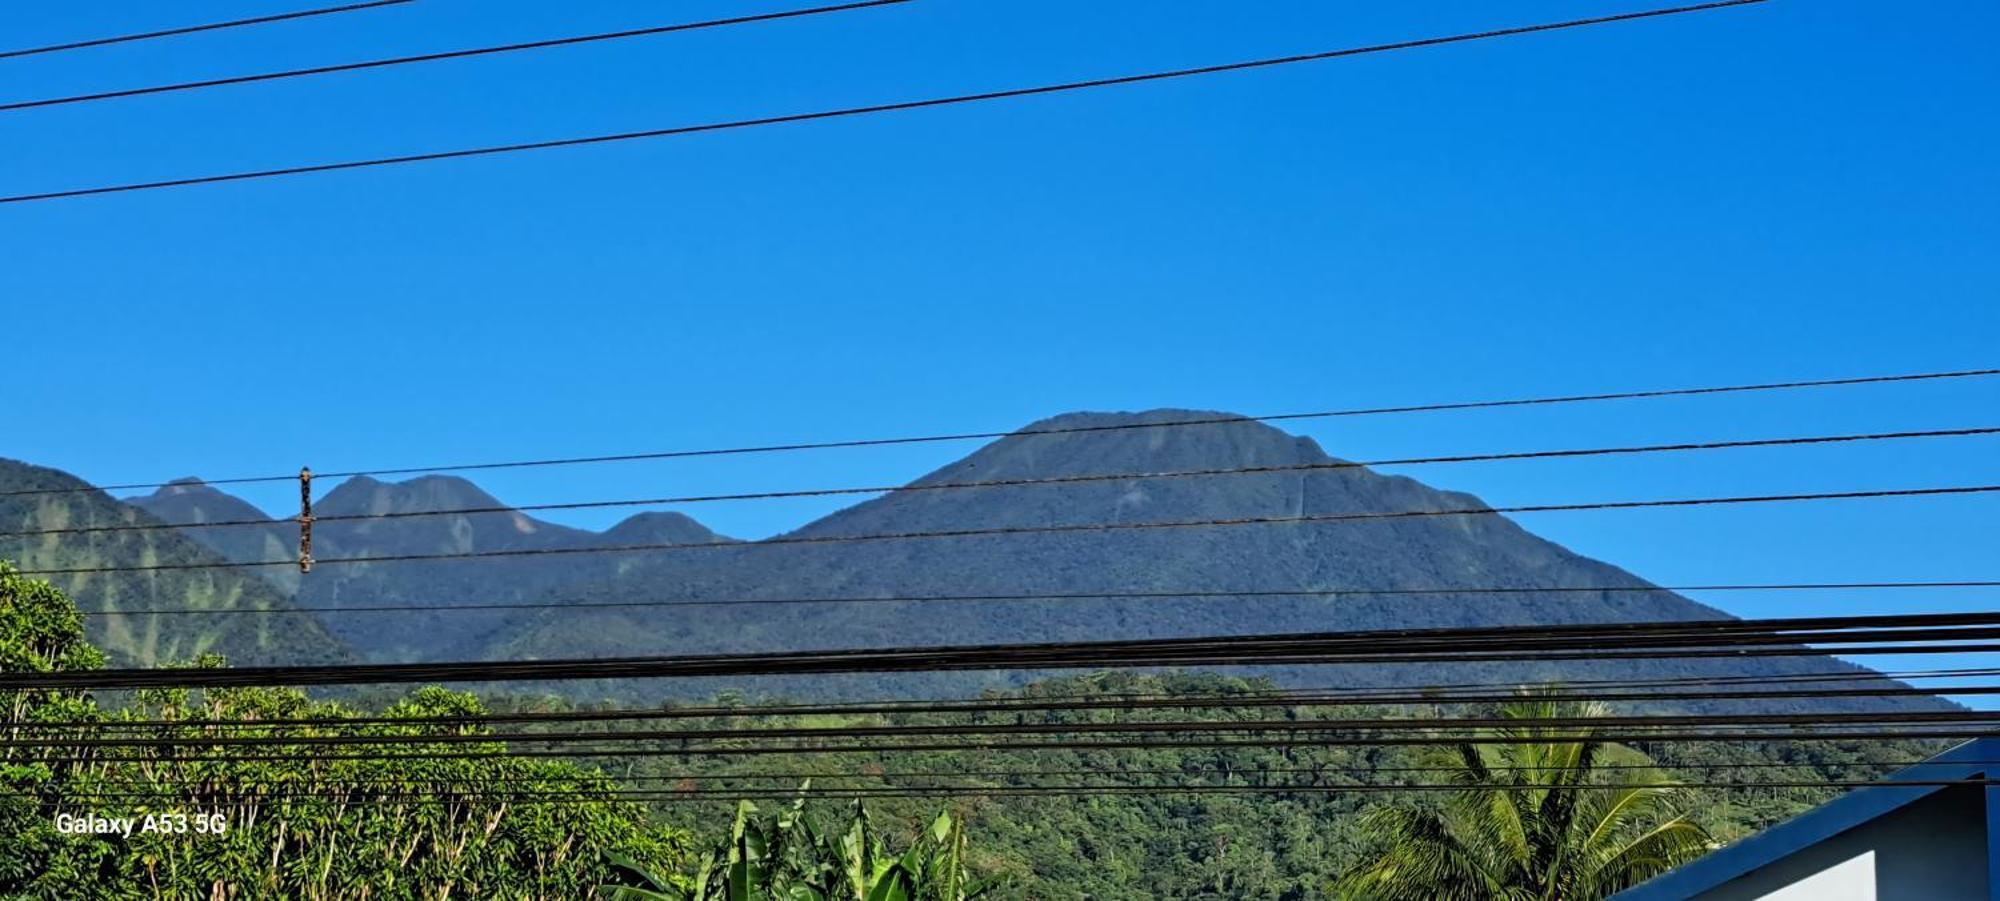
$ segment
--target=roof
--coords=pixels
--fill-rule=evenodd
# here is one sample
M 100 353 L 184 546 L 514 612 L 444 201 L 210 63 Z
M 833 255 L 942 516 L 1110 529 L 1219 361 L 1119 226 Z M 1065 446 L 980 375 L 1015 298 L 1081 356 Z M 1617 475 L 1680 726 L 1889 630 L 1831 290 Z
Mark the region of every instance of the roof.
M 2000 769 L 2000 738 L 1980 738 L 1959 745 L 1924 762 L 1898 771 L 1884 780 L 1934 783 L 1908 786 L 1880 785 L 1860 788 L 1751 837 L 1721 849 L 1611 897 L 1616 901 L 1659 901 L 1692 897 L 1950 787 L 1935 783 L 1979 777 Z M 1989 867 L 1994 854 L 1989 843 Z

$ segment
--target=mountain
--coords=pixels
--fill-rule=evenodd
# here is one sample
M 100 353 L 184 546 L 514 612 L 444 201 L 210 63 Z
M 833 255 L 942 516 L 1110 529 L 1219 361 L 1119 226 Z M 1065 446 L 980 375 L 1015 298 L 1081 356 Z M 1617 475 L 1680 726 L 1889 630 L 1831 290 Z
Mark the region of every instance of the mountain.
M 1142 413 L 1073 413 L 1037 422 L 909 484 L 770 540 L 728 543 L 681 513 L 642 513 L 603 533 L 565 528 L 514 511 L 461 478 L 429 477 L 396 484 L 356 478 L 318 502 L 317 557 L 646 546 L 636 551 L 321 566 L 303 580 L 296 597 L 308 607 L 330 609 L 328 628 L 377 659 L 555 658 L 1405 628 L 1707 619 L 1726 615 L 1539 537 L 1499 514 L 1123 529 L 1141 524 L 1485 508 L 1476 497 L 1338 462 L 1312 441 L 1266 425 L 1206 411 L 1158 410 Z M 1320 667 L 1265 670 L 1291 684 L 1433 684 L 1441 682 L 1858 672 L 1833 658 Z M 970 690 L 996 675 L 829 677 L 763 687 L 820 694 Z M 875 540 L 867 535 L 1079 526 L 1075 531 Z M 354 607 L 405 604 L 523 604 L 499 611 L 357 611 Z M 1040 601 L 897 600 L 893 598 L 1024 594 L 1085 595 Z M 1436 594 L 1269 595 L 1274 591 L 1438 589 Z M 491 511 L 349 522 L 338 517 L 456 509 Z M 1558 586 L 1602 591 L 1452 593 L 1465 586 L 1523 589 Z M 956 488 L 947 484 L 1075 478 L 1091 481 Z M 1200 597 L 1107 598 L 1089 593 L 1200 592 Z M 1262 471 L 1190 477 L 1142 474 L 1246 468 Z M 845 597 L 859 603 L 731 603 Z M 1191 419 L 1226 421 L 1197 426 L 1155 427 Z M 713 686 L 676 686 L 697 695 Z
M 589 537 L 592 533 L 539 520 L 514 510 L 465 479 L 447 476 L 425 476 L 399 483 L 386 483 L 363 475 L 345 481 L 314 503 L 314 516 L 326 520 L 315 528 L 315 542 L 324 541 L 334 555 L 435 554 L 563 546 Z M 493 511 L 449 516 L 407 516 L 441 510 L 480 510 Z
M 125 502 L 137 506 L 164 522 L 180 526 L 256 522 L 261 524 L 185 529 L 182 533 L 230 561 L 263 561 L 296 560 L 299 531 L 294 523 L 274 521 L 257 507 L 192 477 L 173 480 L 146 496 L 127 498 Z M 260 568 L 258 575 L 288 593 L 297 591 L 301 575 L 295 567 Z
M 815 543 L 766 542 L 648 555 L 607 581 L 576 585 L 543 598 L 606 601 L 1201 591 L 1228 592 L 1346 589 L 1601 587 L 1603 592 L 1111 599 L 1028 601 L 925 601 L 762 606 L 551 608 L 493 638 L 490 657 L 653 654 L 1467 626 L 1707 619 L 1726 614 L 1669 592 L 1655 586 L 1613 565 L 1580 556 L 1496 514 L 1180 528 L 1118 529 L 948 538 L 819 542 L 824 539 L 901 533 L 1484 508 L 1478 498 L 1353 466 L 1201 477 L 1135 477 L 1071 483 L 936 490 L 942 484 L 1232 468 L 1322 466 L 1338 463 L 1311 440 L 1246 420 L 1166 429 L 1149 425 L 1228 416 L 1204 411 L 1160 410 L 1143 413 L 1077 413 L 1035 423 L 899 490 L 830 515 L 783 537 Z M 1291 684 L 1428 684 L 1446 681 L 1859 671 L 1830 658 L 1318 668 L 1294 668 L 1281 674 Z M 883 684 L 881 680 L 819 679 L 809 685 L 815 692 Z
M 194 608 L 217 613 L 96 615 L 86 618 L 89 638 L 122 665 L 149 665 L 188 660 L 201 653 L 221 653 L 235 664 L 332 662 L 351 659 L 351 652 L 311 615 L 230 615 L 220 611 L 249 609 L 286 610 L 294 605 L 281 588 L 243 568 L 173 568 L 149 571 L 57 574 L 47 577 L 87 611 L 127 611 L 169 608 Z M 27 570 L 153 565 L 171 567 L 225 563 L 225 556 L 172 528 L 0 538 L 0 558 Z M 15 532 L 111 525 L 166 525 L 147 511 L 118 502 L 68 473 L 0 458 L 0 531 Z M 262 539 L 251 534 L 221 540 L 235 551 L 262 556 Z M 239 516 L 243 511 L 210 498 L 206 515 Z M 222 495 L 203 486 L 185 482 L 168 493 Z M 190 511 L 201 498 L 188 497 Z
M 327 627 L 349 643 L 381 660 L 452 659 L 480 656 L 493 635 L 515 628 L 531 611 L 371 611 L 382 606 L 460 606 L 523 602 L 608 580 L 639 555 L 555 554 L 494 559 L 327 563 L 302 580 L 295 570 L 276 568 L 277 584 L 304 606 L 320 610 Z M 728 541 L 681 514 L 659 512 L 638 514 L 602 533 L 550 523 L 512 509 L 468 480 L 447 476 L 425 476 L 394 484 L 361 475 L 342 482 L 314 503 L 314 555 L 317 560 L 568 549 L 594 547 Z M 297 526 L 273 520 L 244 501 L 187 479 L 130 501 L 175 524 L 262 519 L 270 526 L 188 529 L 189 534 L 232 560 L 247 561 L 296 559 Z M 280 535 L 282 543 L 252 541 L 252 535 Z M 439 511 L 482 511 L 426 516 Z
M 617 524 L 601 535 L 602 546 L 621 546 L 667 544 L 702 544 L 729 540 L 708 529 L 689 516 L 674 512 L 649 512 L 635 515 Z
M 592 598 L 739 598 L 1125 592 L 1568 585 L 1613 588 L 1645 586 L 1639 578 L 1536 537 L 1499 515 L 1346 522 L 1036 533 L 912 540 L 753 544 L 639 561 L 610 582 L 589 587 Z M 1144 414 L 1072 414 L 1036 423 L 1023 430 L 1119 427 L 1115 430 L 1007 437 L 885 496 L 850 507 L 783 537 L 812 540 L 897 533 L 1189 521 L 1481 507 L 1478 499 L 1355 467 L 1204 477 L 1143 477 L 1060 484 L 937 490 L 939 484 L 1226 468 L 1289 467 L 1337 462 L 1311 441 L 1250 421 L 1196 427 L 1124 428 L 1222 414 L 1164 409 Z M 1113 638 L 1340 629 L 1705 618 L 1722 614 L 1676 595 L 1608 592 L 1578 595 L 1150 599 L 988 603 L 828 604 L 747 610 L 718 636 L 723 650 Z M 511 650 L 580 649 L 587 635 L 598 653 L 660 652 L 659 643 L 687 629 L 679 612 L 638 609 L 607 612 L 554 610 L 509 640 Z

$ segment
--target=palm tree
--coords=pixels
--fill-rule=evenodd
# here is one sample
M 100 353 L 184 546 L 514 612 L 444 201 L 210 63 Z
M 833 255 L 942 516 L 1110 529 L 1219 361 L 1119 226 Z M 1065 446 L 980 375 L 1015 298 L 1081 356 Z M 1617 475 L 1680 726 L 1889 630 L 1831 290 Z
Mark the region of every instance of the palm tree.
M 1337 897 L 1375 901 L 1416 899 L 1509 899 L 1513 901 L 1588 901 L 1603 898 L 1703 854 L 1715 845 L 1703 828 L 1669 809 L 1674 795 L 1663 774 L 1640 752 L 1594 739 L 1594 728 L 1524 724 L 1497 732 L 1508 744 L 1456 744 L 1452 780 L 1464 787 L 1434 807 L 1381 807 L 1364 815 L 1366 833 L 1384 837 L 1381 855 L 1342 876 L 1333 887 Z M 1606 715 L 1608 709 L 1599 702 L 1561 702 L 1543 693 L 1528 693 L 1501 708 L 1503 717 L 1525 721 Z M 1605 763 L 1620 765 L 1607 776 Z

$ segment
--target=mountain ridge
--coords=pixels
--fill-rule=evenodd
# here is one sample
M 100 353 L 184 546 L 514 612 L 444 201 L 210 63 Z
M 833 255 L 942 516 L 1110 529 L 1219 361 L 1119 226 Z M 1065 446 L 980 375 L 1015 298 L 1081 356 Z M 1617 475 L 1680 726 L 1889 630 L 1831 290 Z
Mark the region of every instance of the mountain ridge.
M 0 538 L 0 557 L 27 571 L 149 565 L 179 567 L 147 571 L 52 573 L 46 578 L 81 604 L 90 639 L 122 665 L 148 666 L 190 661 L 202 654 L 220 653 L 236 664 L 316 663 L 352 660 L 352 651 L 307 614 L 242 616 L 138 612 L 149 610 L 225 611 L 251 609 L 286 610 L 295 606 L 278 584 L 253 576 L 244 568 L 218 566 L 229 559 L 177 530 L 151 527 L 168 525 L 144 510 L 122 502 L 61 470 L 0 458 L 0 488 L 14 494 L 0 494 L 0 531 L 25 531 L 102 526 L 139 528 Z
M 1414 628 L 1706 619 L 1728 615 L 1535 535 L 1507 517 L 1492 512 L 1330 521 L 1241 522 L 1379 512 L 1487 510 L 1479 498 L 1333 458 L 1313 439 L 1220 411 L 1161 409 L 1136 412 L 1074 412 L 1043 419 L 907 482 L 905 487 L 845 507 L 768 540 L 725 543 L 685 513 L 640 513 L 601 533 L 539 523 L 457 477 L 342 483 L 315 506 L 317 511 L 404 512 L 455 504 L 496 511 L 320 525 L 315 540 L 328 556 L 669 544 L 700 547 L 321 567 L 298 590 L 302 603 L 333 608 L 412 602 L 441 605 L 511 603 L 529 610 L 328 614 L 327 627 L 379 659 L 552 658 Z M 1859 669 L 1829 658 L 1511 666 L 1451 664 L 1378 671 L 1292 668 L 1278 674 L 1291 685 L 1327 679 L 1363 684 L 1616 676 L 1773 675 Z M 972 688 L 964 678 L 878 680 L 915 693 Z M 1066 600 L 910 602 L 895 597 L 1078 595 Z M 1009 534 L 872 540 L 867 536 L 984 530 Z M 1175 591 L 1243 595 L 1145 599 L 1092 596 Z M 956 487 L 966 482 L 1077 478 L 1086 481 Z M 1125 529 L 1120 526 L 1213 520 L 1242 524 Z M 838 679 L 813 681 L 808 691 L 845 691 Z M 1510 589 L 1505 595 L 1452 590 L 1473 587 Z M 1550 585 L 1603 591 L 1533 592 Z
M 681 513 L 637 513 L 601 533 L 542 520 L 506 505 L 469 480 L 451 475 L 422 475 L 394 483 L 360 475 L 343 480 L 315 501 L 314 556 L 327 560 L 407 556 L 427 557 L 489 552 L 563 551 L 540 558 L 513 557 L 325 565 L 303 581 L 281 568 L 271 575 L 304 606 L 335 611 L 323 615 L 327 628 L 350 644 L 369 649 L 377 659 L 446 659 L 479 654 L 488 636 L 511 625 L 520 613 L 477 611 L 412 611 L 395 616 L 363 609 L 391 605 L 469 606 L 522 601 L 559 591 L 565 585 L 607 578 L 624 562 L 572 551 L 613 545 L 701 543 L 728 540 Z M 276 520 L 246 529 L 190 528 L 188 534 L 217 552 L 241 562 L 294 558 L 297 532 L 293 521 Z M 256 508 L 223 492 L 182 482 L 130 501 L 176 524 L 193 524 Z M 291 545 L 251 542 L 244 534 L 279 534 Z

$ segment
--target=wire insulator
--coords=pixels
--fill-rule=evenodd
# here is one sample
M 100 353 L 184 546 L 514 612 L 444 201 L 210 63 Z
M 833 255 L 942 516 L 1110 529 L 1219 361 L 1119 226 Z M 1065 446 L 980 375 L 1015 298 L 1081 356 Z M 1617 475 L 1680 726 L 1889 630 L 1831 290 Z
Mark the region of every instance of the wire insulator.
M 309 467 L 302 467 L 299 474 L 300 496 L 300 512 L 298 518 L 300 530 L 298 564 L 301 573 L 310 573 L 313 564 L 312 549 L 312 526 L 314 519 L 312 511 L 312 494 L 311 490 L 312 472 Z

